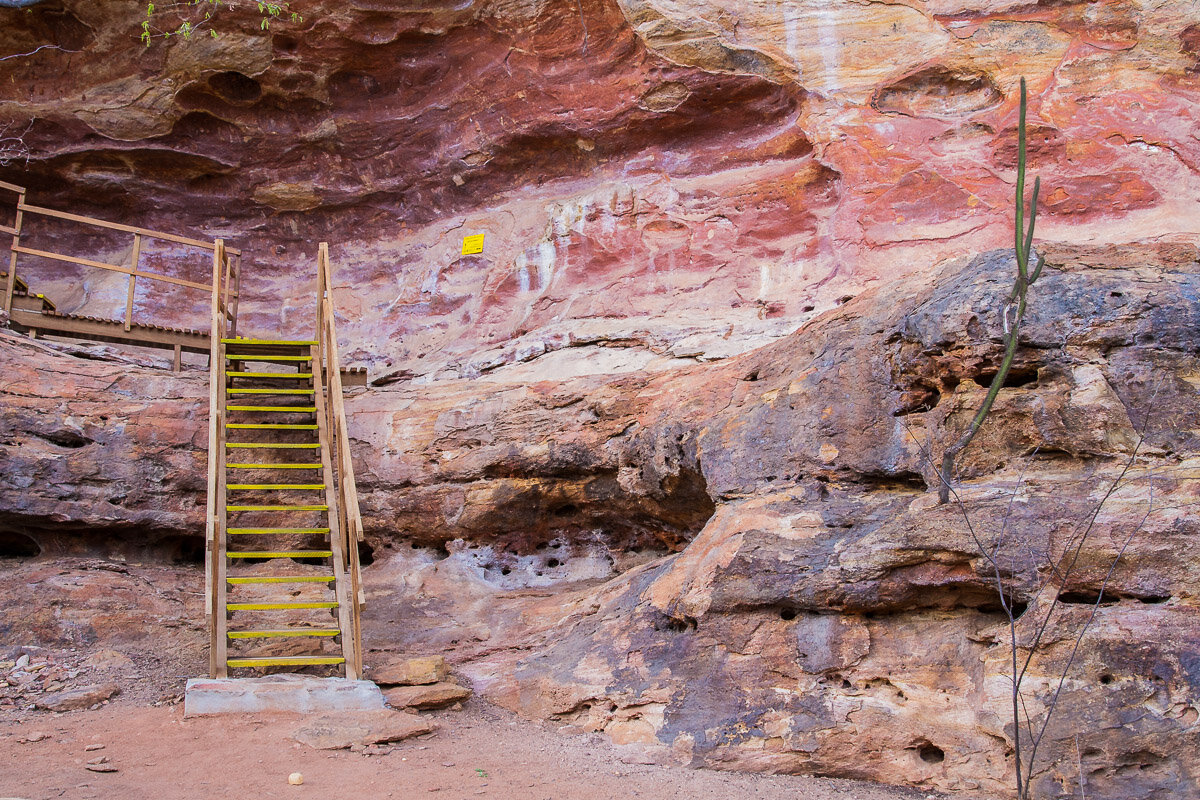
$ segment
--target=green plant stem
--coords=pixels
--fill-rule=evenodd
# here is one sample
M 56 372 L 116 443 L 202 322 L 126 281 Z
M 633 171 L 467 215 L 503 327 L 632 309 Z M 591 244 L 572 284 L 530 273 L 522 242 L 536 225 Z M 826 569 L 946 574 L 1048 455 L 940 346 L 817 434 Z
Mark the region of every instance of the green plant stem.
M 1017 264 L 1017 275 L 1008 303 L 1003 310 L 1005 329 L 1005 352 L 999 368 L 992 380 L 987 395 L 962 436 L 944 451 L 940 470 L 939 503 L 943 504 L 949 501 L 950 489 L 956 458 L 971 442 L 990 413 L 1011 368 L 1019 341 L 1019 333 L 1026 309 L 1028 290 L 1041 274 L 1045 258 L 1039 255 L 1035 268 L 1030 272 L 1029 265 L 1041 179 L 1035 178 L 1029 209 L 1028 228 L 1025 227 L 1024 189 L 1027 162 L 1026 125 L 1027 102 L 1025 81 L 1022 77 L 1020 85 L 1020 109 L 1018 129 L 1018 151 L 1014 247 Z M 1009 309 L 1014 309 L 1013 320 L 1010 325 L 1008 319 Z

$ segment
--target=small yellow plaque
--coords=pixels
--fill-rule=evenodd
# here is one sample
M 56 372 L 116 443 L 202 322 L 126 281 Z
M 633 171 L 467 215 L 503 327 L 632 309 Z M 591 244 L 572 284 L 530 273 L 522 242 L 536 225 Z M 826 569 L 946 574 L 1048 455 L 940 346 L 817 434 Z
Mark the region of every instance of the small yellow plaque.
M 476 234 L 464 237 L 462 245 L 462 255 L 469 255 L 482 253 L 484 241 L 484 234 Z

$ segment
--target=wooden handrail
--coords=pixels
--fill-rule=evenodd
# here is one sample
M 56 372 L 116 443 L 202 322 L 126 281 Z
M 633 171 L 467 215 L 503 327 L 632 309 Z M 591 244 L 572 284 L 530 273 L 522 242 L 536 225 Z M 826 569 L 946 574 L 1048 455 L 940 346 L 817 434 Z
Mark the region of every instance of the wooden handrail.
M 17 193 L 15 221 L 13 225 L 0 225 L 0 233 L 13 236 L 10 252 L 8 278 L 4 287 L 3 310 L 11 313 L 15 293 L 18 255 L 25 255 L 120 273 L 128 276 L 124 315 L 124 330 L 130 333 L 136 323 L 133 318 L 136 282 L 140 278 L 208 292 L 217 312 L 231 324 L 222 330 L 235 331 L 240 284 L 240 250 L 226 247 L 223 240 L 210 242 L 141 227 L 123 224 L 33 205 L 25 202 L 26 188 L 0 181 L 0 189 Z M 27 213 L 133 235 L 129 265 L 108 263 L 103 261 L 22 245 L 23 223 Z M 143 270 L 141 264 L 144 242 L 148 239 L 155 239 L 213 252 L 214 270 L 219 271 L 219 283 L 203 283 Z M 179 353 L 177 348 L 176 359 L 178 369 Z
M 215 250 L 215 243 L 140 227 L 127 225 L 27 204 L 22 200 L 18 205 L 18 210 L 43 216 L 86 224 L 127 233 L 139 234 L 147 238 L 153 238 L 187 245 L 211 251 Z M 225 253 L 231 255 L 241 255 L 241 251 L 233 248 L 225 248 Z
M 13 252 L 40 257 L 117 272 L 129 275 L 207 291 L 212 291 L 209 285 L 154 273 L 149 273 L 131 268 L 123 265 L 116 265 L 73 256 L 69 256 L 22 246 L 14 245 L 12 248 Z
M 350 442 L 347 426 L 334 314 L 333 291 L 327 242 L 321 242 L 318 254 L 317 311 L 317 339 L 329 400 L 325 405 L 327 425 L 334 446 L 340 534 L 343 538 L 344 565 L 350 577 L 352 634 L 347 661 L 348 673 L 361 674 L 361 609 L 365 600 L 360 571 L 358 545 L 363 538 L 363 529 L 356 488 Z

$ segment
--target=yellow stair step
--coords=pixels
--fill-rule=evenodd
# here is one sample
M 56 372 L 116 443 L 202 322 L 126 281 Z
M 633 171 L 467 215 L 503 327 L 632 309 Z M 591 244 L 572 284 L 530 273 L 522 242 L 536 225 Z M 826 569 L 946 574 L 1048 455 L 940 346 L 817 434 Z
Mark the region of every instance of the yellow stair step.
M 226 512 L 260 511 L 328 511 L 328 505 L 322 504 L 307 504 L 303 505 L 226 505 Z
M 272 463 L 227 463 L 225 467 L 236 469 L 303 469 L 318 470 L 323 468 L 321 463 L 302 462 L 298 463 L 284 463 L 280 462 Z
M 230 611 L 250 611 L 283 610 L 324 609 L 333 609 L 338 607 L 337 601 L 285 601 L 283 602 L 265 602 L 227 603 L 226 608 Z
M 329 534 L 331 530 L 329 527 L 290 528 L 286 527 L 234 527 L 226 529 L 228 535 L 258 535 L 315 534 Z
M 315 406 L 268 406 L 246 405 L 227 405 L 225 410 L 232 411 L 257 412 L 280 412 L 303 413 L 314 413 L 316 410 Z
M 276 483 L 272 484 L 227 484 L 227 490 L 295 490 L 312 491 L 325 489 L 325 484 L 297 484 Z
M 342 657 L 326 656 L 292 656 L 288 657 L 242 658 L 228 659 L 226 663 L 229 668 L 247 668 L 273 666 L 335 665 L 343 664 L 346 660 Z
M 232 558 L 249 558 L 262 559 L 285 558 L 327 558 L 332 556 L 332 550 L 287 550 L 285 551 L 227 551 L 227 557 Z
M 294 379 L 312 379 L 312 373 L 255 372 L 243 371 L 225 371 L 226 377 L 265 378 Z
M 222 338 L 221 342 L 225 344 L 263 346 L 314 346 L 319 343 L 314 340 L 278 340 L 235 337 L 237 338 Z
M 225 578 L 229 584 L 236 585 L 265 584 L 300 583 L 331 583 L 335 581 L 335 576 L 308 576 L 266 575 L 262 576 L 229 577 Z
M 332 637 L 341 634 L 338 628 L 312 629 L 296 628 L 298 629 L 250 630 L 227 631 L 227 636 L 231 639 L 266 638 L 299 637 Z
M 226 447 L 230 448 L 251 449 L 257 448 L 270 449 L 320 449 L 320 443 L 283 443 L 261 442 L 230 442 L 226 441 Z
M 278 430 L 318 430 L 317 424 L 290 424 L 268 423 L 227 423 L 225 428 L 232 429 Z
M 248 388 L 232 387 L 227 389 L 227 394 L 255 394 L 278 395 L 314 395 L 316 390 L 310 389 L 265 388 Z
M 311 355 L 284 355 L 262 354 L 227 354 L 227 360 L 232 361 L 261 361 L 284 362 L 303 362 L 312 360 Z

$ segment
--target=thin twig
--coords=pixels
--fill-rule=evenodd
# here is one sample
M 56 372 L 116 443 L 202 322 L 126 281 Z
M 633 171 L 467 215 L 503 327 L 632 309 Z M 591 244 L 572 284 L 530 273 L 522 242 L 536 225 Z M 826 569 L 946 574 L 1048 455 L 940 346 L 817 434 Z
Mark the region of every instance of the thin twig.
M 81 51 L 75 50 L 67 50 L 56 44 L 44 44 L 27 53 L 14 54 L 6 56 L 0 57 L 0 61 L 4 61 L 12 59 L 31 56 L 45 49 L 54 49 L 70 53 L 76 53 Z
M 1146 513 L 1131 530 L 1109 566 L 1087 619 L 1080 628 L 1073 645 L 1072 651 L 1060 675 L 1058 684 L 1049 704 L 1051 711 L 1056 707 L 1068 673 L 1076 658 L 1084 636 L 1094 620 L 1103 600 L 1105 592 L 1114 572 L 1136 534 L 1142 529 L 1154 508 L 1154 487 L 1153 478 L 1151 476 Z M 1032 741 L 1030 757 L 1031 762 L 1046 733 L 1051 715 L 1047 714 L 1036 738 Z

